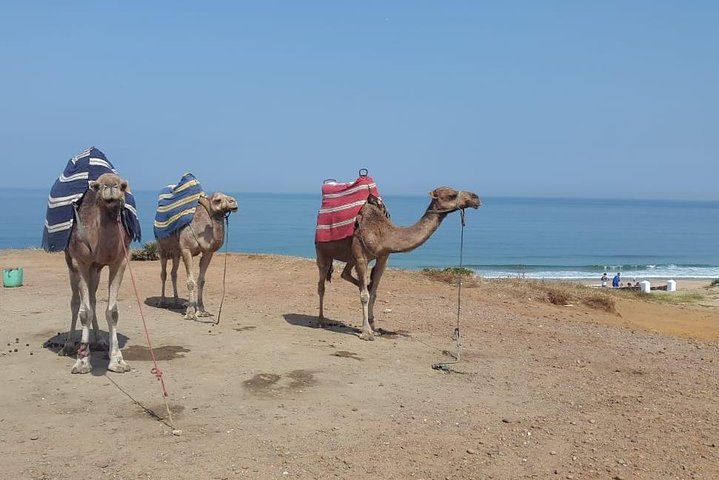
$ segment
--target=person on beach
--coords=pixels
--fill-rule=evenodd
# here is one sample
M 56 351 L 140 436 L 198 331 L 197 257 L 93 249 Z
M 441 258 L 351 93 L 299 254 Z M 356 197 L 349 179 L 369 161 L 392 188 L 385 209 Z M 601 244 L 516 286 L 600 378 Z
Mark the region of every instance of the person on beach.
M 601 278 L 601 287 L 605 288 L 606 286 L 607 288 L 608 277 L 606 271 Z
M 619 272 L 613 277 L 612 284 L 613 288 L 619 288 L 621 279 L 620 278 L 620 274 Z

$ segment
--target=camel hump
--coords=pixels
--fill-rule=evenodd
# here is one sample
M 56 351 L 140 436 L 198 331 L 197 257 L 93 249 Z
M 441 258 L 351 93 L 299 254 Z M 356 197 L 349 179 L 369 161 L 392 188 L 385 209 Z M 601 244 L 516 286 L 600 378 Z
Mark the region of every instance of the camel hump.
M 71 158 L 62 173 L 54 183 L 51 189 L 48 201 L 42 245 L 46 251 L 56 252 L 66 250 L 75 218 L 75 209 L 81 202 L 91 182 L 95 181 L 105 174 L 117 174 L 115 168 L 102 151 L 94 147 L 90 147 Z M 128 233 L 133 240 L 139 241 L 141 237 L 141 228 L 137 216 L 135 199 L 128 187 L 125 191 L 124 207 L 122 211 L 122 220 Z
M 351 182 L 324 181 L 322 185 L 322 203 L 318 214 L 315 241 L 319 242 L 336 241 L 353 235 L 355 227 L 355 219 L 361 209 L 368 200 L 370 195 L 381 200 L 377 186 L 373 178 L 368 175 L 367 169 L 360 169 L 360 176 Z
M 185 173 L 177 184 L 169 185 L 161 190 L 158 197 L 158 205 L 156 211 L 155 219 L 153 223 L 155 238 L 159 240 L 168 237 L 189 224 L 192 220 L 200 198 L 206 196 L 199 181 L 190 173 Z

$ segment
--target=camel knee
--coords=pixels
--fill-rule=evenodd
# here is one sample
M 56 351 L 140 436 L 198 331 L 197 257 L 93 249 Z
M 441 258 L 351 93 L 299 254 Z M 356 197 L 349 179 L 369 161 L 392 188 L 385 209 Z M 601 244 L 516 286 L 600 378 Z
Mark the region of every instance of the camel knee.
M 119 314 L 117 306 L 113 306 L 115 307 L 109 308 L 106 312 L 106 318 L 108 325 L 111 325 L 116 326 L 118 322 L 119 316 Z
M 317 291 L 320 296 L 323 296 L 325 293 L 325 283 L 323 278 L 319 283 L 318 281 L 318 286 Z
M 370 299 L 370 295 L 369 292 L 365 291 L 362 291 L 360 294 L 360 299 L 363 305 L 364 304 L 368 304 Z
M 193 292 L 195 288 L 196 284 L 194 280 L 191 278 L 190 277 L 187 281 L 186 285 L 189 292 Z
M 163 270 L 162 270 L 160 274 L 161 280 L 163 283 L 163 285 L 166 281 L 167 277 L 167 272 Z

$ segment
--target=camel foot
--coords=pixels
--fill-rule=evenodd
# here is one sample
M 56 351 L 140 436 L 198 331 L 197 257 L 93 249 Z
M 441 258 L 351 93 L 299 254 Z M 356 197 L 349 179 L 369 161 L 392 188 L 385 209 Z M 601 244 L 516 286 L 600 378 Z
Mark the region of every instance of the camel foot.
M 368 332 L 365 331 L 360 334 L 359 338 L 366 341 L 371 341 L 375 340 L 375 335 L 371 332 L 372 331 Z
M 89 357 L 82 358 L 78 358 L 76 362 L 73 366 L 71 370 L 71 374 L 85 374 L 90 372 L 92 368 L 91 363 L 90 365 Z
M 326 328 L 327 324 L 326 326 L 325 318 L 321 316 L 319 318 L 318 316 L 317 326 L 320 328 Z
M 204 310 L 199 310 L 196 315 L 198 317 L 209 317 L 213 316 L 212 314 Z
M 195 308 L 191 307 L 188 307 L 184 316 L 185 320 L 196 320 L 197 316 L 196 313 Z
M 76 354 L 77 353 L 78 345 L 72 342 L 66 342 L 62 348 L 58 351 L 58 355 L 61 356 L 71 356 Z
M 132 368 L 121 358 L 112 360 L 108 366 L 108 370 L 118 373 L 122 373 L 129 372 Z

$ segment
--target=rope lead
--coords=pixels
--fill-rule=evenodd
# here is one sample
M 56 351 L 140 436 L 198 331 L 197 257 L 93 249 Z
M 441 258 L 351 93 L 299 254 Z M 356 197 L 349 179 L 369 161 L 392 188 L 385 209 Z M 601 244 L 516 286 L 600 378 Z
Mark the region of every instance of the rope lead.
M 221 317 L 222 307 L 224 302 L 226 289 L 226 276 L 227 264 L 228 250 L 229 228 L 229 218 L 230 212 L 227 212 L 224 217 L 226 226 L 225 231 L 225 240 L 224 238 L 225 248 L 224 263 L 223 274 L 222 295 L 220 305 L 218 311 L 217 321 L 215 322 L 215 326 L 219 325 Z
M 450 362 L 441 362 L 433 364 L 432 368 L 436 370 L 441 370 L 449 372 L 455 371 L 449 366 L 454 364 L 459 363 L 461 355 L 461 331 L 460 327 L 461 309 L 461 295 L 462 279 L 463 257 L 464 230 L 466 225 L 465 220 L 465 209 L 460 209 L 461 228 L 460 239 L 460 245 L 459 266 L 457 274 L 458 291 L 457 302 L 457 313 L 456 326 L 453 331 L 452 338 L 455 342 L 456 349 L 455 360 Z

